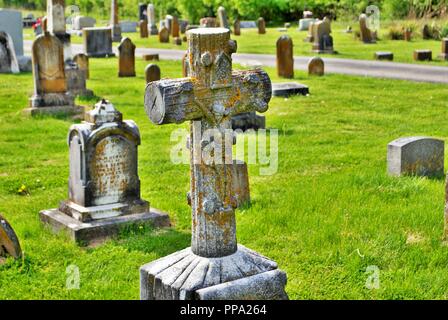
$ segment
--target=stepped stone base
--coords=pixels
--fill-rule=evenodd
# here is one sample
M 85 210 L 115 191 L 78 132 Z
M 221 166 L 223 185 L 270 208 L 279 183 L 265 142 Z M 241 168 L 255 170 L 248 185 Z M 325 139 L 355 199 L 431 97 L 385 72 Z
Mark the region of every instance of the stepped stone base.
M 287 281 L 286 273 L 278 269 L 277 263 L 239 244 L 237 253 L 221 258 L 207 258 L 195 255 L 190 248 L 188 248 L 143 266 L 140 270 L 140 289 L 142 300 L 287 300 L 288 297 L 284 289 Z

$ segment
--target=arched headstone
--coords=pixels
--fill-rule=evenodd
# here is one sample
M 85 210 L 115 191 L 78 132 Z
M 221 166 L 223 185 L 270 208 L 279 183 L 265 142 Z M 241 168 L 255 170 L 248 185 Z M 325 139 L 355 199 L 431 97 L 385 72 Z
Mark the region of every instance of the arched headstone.
M 308 63 L 308 74 L 311 75 L 323 76 L 325 73 L 325 65 L 323 59 L 319 57 L 314 57 L 310 59 Z
M 290 78 L 294 78 L 294 67 L 293 46 L 293 42 L 291 38 L 287 35 L 282 35 L 277 41 L 277 72 L 279 77 Z
M 7 220 L 0 214 L 0 257 L 5 257 L 9 255 L 16 259 L 22 258 L 22 252 L 20 244 L 17 236 L 15 232 Z
M 266 24 L 264 18 L 260 17 L 257 22 L 258 26 L 258 34 L 265 34 L 266 32 Z
M 161 71 L 158 65 L 154 64 L 149 64 L 145 69 L 145 73 L 146 83 L 149 83 L 153 81 L 157 81 L 161 79 Z
M 0 31 L 0 73 L 19 73 L 20 71 L 14 47 L 13 41 L 10 35 L 5 32 Z
M 121 42 L 118 48 L 119 52 L 119 77 L 136 77 L 135 66 L 135 51 L 136 47 L 130 38 L 125 37 Z

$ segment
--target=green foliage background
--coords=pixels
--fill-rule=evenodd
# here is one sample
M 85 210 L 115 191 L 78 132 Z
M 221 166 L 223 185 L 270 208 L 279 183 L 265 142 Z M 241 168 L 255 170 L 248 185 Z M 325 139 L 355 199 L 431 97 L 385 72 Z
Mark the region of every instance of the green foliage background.
M 448 0 L 380 0 L 376 1 L 362 0 L 152 0 L 161 15 L 176 13 L 196 24 L 202 16 L 214 16 L 220 4 L 226 7 L 231 18 L 238 16 L 244 19 L 255 19 L 262 15 L 269 22 L 291 21 L 298 19 L 304 10 L 311 10 L 319 16 L 329 15 L 336 19 L 356 17 L 370 4 L 379 6 L 383 17 L 392 19 L 397 18 L 414 17 L 439 17 L 448 15 Z M 91 14 L 107 18 L 111 0 L 66 0 L 66 5 L 77 4 L 85 14 Z M 0 0 L 0 7 L 19 7 L 34 10 L 45 10 L 46 0 Z M 137 18 L 138 4 L 142 0 L 119 0 L 122 17 Z

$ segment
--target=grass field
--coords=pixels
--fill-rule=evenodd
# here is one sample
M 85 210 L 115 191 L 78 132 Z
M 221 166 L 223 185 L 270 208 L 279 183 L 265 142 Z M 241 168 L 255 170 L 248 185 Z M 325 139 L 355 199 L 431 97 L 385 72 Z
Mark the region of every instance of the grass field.
M 259 166 L 249 167 L 253 206 L 237 211 L 238 242 L 275 260 L 288 275 L 287 291 L 291 299 L 448 299 L 448 247 L 442 244 L 444 196 L 444 183 L 443 179 L 407 178 L 391 178 L 386 175 L 386 144 L 395 138 L 413 135 L 427 135 L 448 140 L 448 86 L 332 75 L 321 78 L 309 78 L 303 73 L 297 73 L 295 79 L 310 86 L 311 96 L 288 99 L 273 98 L 267 116 L 267 127 L 279 129 L 279 170 L 275 176 L 259 176 Z M 0 76 L 0 210 L 15 228 L 25 252 L 23 261 L 8 260 L 0 268 L 0 299 L 139 299 L 139 266 L 188 246 L 190 241 L 190 212 L 185 195 L 189 188 L 189 166 L 170 163 L 170 134 L 177 126 L 156 127 L 149 122 L 143 109 L 144 61 L 137 61 L 138 78 L 117 78 L 117 59 L 91 59 L 91 76 L 88 85 L 97 95 L 111 100 L 127 119 L 135 119 L 141 131 L 142 144 L 139 150 L 139 168 L 143 198 L 150 201 L 152 206 L 168 212 L 175 226 L 169 230 L 142 230 L 126 234 L 95 248 L 79 248 L 62 235 L 54 235 L 40 224 L 38 214 L 39 210 L 56 207 L 67 196 L 68 158 L 66 135 L 72 122 L 68 119 L 45 117 L 33 119 L 22 116 L 22 111 L 32 90 L 31 74 Z M 79 266 L 82 288 L 70 291 L 66 289 L 66 268 L 70 265 Z M 365 284 L 369 274 L 365 271 L 371 265 L 380 269 L 380 289 L 367 290 Z M 161 61 L 162 77 L 179 77 L 182 69 L 179 62 Z M 84 105 L 93 105 L 97 99 L 78 101 Z M 29 195 L 20 195 L 17 190 L 24 185 Z M 275 69 L 267 69 L 274 81 Z

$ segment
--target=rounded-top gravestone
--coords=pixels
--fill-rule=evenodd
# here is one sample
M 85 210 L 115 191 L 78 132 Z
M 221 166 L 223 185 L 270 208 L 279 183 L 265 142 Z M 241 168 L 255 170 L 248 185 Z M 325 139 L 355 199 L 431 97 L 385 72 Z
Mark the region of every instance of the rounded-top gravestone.
M 7 220 L 0 214 L 0 257 L 5 257 L 9 255 L 16 259 L 20 258 L 22 256 L 22 252 L 20 244 L 17 236 L 15 232 Z
M 277 53 L 276 57 L 277 61 L 277 71 L 279 77 L 290 78 L 294 78 L 294 69 L 293 46 L 293 42 L 290 36 L 286 35 L 282 35 L 277 41 Z
M 314 57 L 310 59 L 308 63 L 308 74 L 311 75 L 323 76 L 325 73 L 325 67 L 323 59 L 319 57 Z

